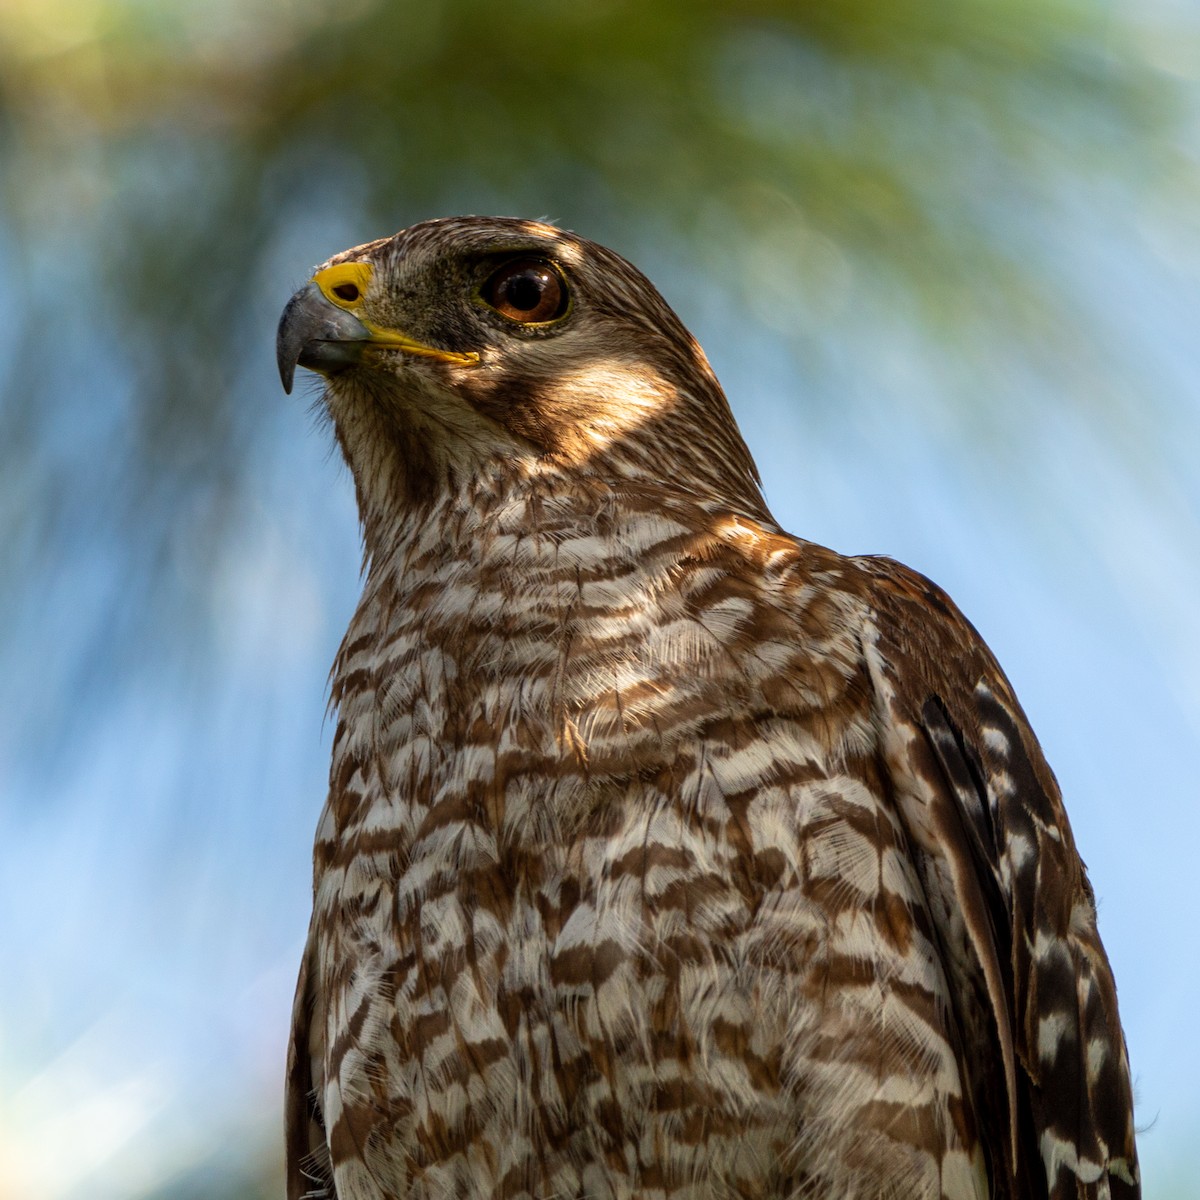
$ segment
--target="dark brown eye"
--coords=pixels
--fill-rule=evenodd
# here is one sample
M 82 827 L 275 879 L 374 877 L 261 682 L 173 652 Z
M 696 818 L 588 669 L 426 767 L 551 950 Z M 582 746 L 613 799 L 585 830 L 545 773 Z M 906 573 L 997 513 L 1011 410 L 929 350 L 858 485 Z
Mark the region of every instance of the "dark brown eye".
M 484 285 L 481 294 L 484 301 L 505 317 L 523 324 L 536 324 L 549 322 L 561 316 L 566 310 L 568 299 L 567 287 L 558 272 L 546 262 L 534 259 L 519 259 L 506 264 L 491 276 Z
M 346 283 L 334 287 L 332 290 L 338 297 L 348 302 L 356 301 L 360 295 L 359 287 L 353 283 Z

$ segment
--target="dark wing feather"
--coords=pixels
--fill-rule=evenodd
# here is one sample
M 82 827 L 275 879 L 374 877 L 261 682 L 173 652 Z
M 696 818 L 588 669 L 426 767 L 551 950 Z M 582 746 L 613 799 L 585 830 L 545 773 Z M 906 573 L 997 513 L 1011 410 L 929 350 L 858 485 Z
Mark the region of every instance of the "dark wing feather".
M 320 1061 L 319 1045 L 316 1038 L 318 1031 L 312 1027 L 313 1003 L 313 970 L 314 944 L 311 931 L 303 957 L 294 1000 L 292 1026 L 287 1065 L 285 1108 L 285 1132 L 287 1200 L 337 1200 L 329 1158 L 328 1144 L 313 1069 Z
M 1132 1093 L 1114 981 L 1096 926 L 1094 897 L 1072 836 L 1056 781 L 1005 677 L 978 634 L 941 591 L 920 575 L 886 559 L 860 559 L 874 616 L 865 647 L 878 691 L 880 725 L 897 804 L 910 836 L 956 996 L 956 1013 L 967 1047 L 964 1058 L 981 1128 L 1002 1139 L 988 1150 L 995 1192 L 998 1196 L 1135 1200 L 1140 1194 L 1134 1139 Z

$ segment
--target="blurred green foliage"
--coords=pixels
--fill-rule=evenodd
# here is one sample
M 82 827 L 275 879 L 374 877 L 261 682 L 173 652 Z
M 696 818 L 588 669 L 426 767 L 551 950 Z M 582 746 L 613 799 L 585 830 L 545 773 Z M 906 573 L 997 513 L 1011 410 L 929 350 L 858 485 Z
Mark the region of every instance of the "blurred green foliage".
M 320 4 L 275 0 L 246 8 L 48 0 L 0 48 L 5 193 L 22 291 L 16 362 L 29 361 L 60 336 L 61 288 L 39 288 L 38 246 L 69 244 L 75 257 L 53 277 L 101 282 L 89 313 L 139 375 L 126 448 L 136 496 L 167 486 L 164 474 L 245 470 L 246 425 L 232 416 L 238 368 L 259 347 L 247 314 L 264 290 L 275 301 L 307 264 L 290 262 L 287 282 L 271 252 L 292 219 L 310 209 L 337 210 L 355 239 L 375 237 L 455 203 L 551 217 L 632 250 L 669 231 L 700 273 L 721 281 L 738 305 L 797 339 L 844 313 L 858 289 L 882 293 L 910 319 L 967 339 L 998 323 L 1044 345 L 1068 343 L 1080 334 L 1055 307 L 1030 217 L 1067 171 L 1096 173 L 1165 155 L 1170 95 L 1163 76 L 1138 60 L 1129 21 L 1085 0 L 823 0 L 822 4 L 758 0 L 603 0 L 584 4 L 466 1 Z M 18 405 L 7 405 L 5 446 L 38 435 Z M 314 258 L 341 247 L 313 245 Z

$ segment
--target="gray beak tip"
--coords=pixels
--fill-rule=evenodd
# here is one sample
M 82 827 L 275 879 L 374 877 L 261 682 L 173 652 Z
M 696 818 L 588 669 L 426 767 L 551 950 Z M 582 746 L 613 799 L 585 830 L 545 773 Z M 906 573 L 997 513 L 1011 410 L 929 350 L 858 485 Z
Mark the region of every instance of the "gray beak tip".
M 371 337 L 366 327 L 351 314 L 329 303 L 314 284 L 310 283 L 294 294 L 284 309 L 278 326 L 276 344 L 277 364 L 284 392 L 291 395 L 297 365 L 326 374 L 341 370 L 359 361 L 363 346 Z
M 304 336 L 303 322 L 298 319 L 301 315 L 298 311 L 302 298 L 306 298 L 307 289 L 302 289 L 290 299 L 281 316 L 277 331 L 276 346 L 277 365 L 284 391 L 290 395 L 293 389 L 295 370 L 303 348 Z

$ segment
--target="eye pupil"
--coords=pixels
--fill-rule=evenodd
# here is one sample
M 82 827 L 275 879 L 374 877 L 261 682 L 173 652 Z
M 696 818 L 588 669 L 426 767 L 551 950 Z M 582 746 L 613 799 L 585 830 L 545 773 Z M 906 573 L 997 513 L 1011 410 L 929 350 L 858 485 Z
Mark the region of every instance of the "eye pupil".
M 332 290 L 335 295 L 344 300 L 350 302 L 356 301 L 360 295 L 360 291 L 357 285 L 353 283 L 346 283 L 335 286 Z
M 524 312 L 529 312 L 536 309 L 546 287 L 546 282 L 542 274 L 530 272 L 512 277 L 506 282 L 503 289 L 503 296 L 509 307 Z
M 525 258 L 511 261 L 503 266 L 490 277 L 481 290 L 481 298 L 498 313 L 516 323 L 526 325 L 546 324 L 563 316 L 568 306 L 569 296 L 565 282 L 560 273 L 554 266 L 544 260 Z

